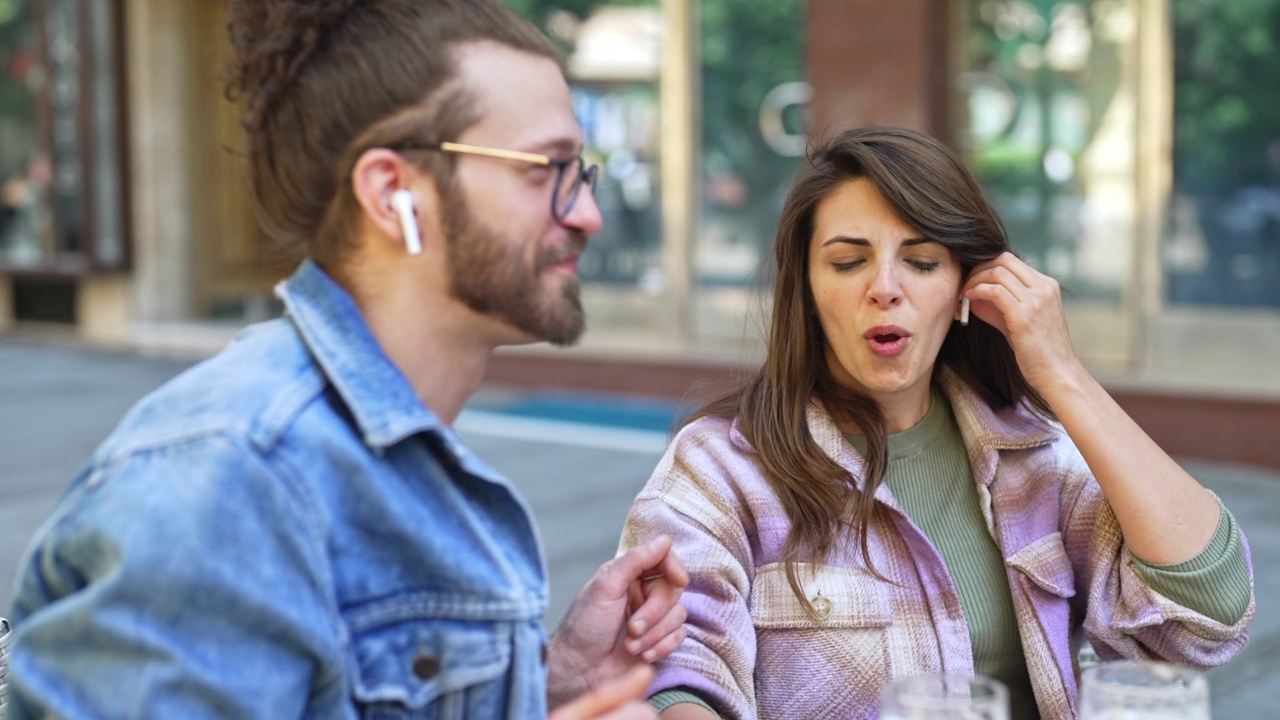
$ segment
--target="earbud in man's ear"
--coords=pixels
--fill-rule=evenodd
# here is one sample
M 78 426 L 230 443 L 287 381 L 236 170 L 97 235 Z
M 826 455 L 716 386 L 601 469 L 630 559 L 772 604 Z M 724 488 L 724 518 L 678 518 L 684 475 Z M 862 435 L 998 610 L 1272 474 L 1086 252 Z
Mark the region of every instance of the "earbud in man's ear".
M 401 189 L 394 192 L 391 197 L 391 204 L 399 216 L 403 237 L 409 255 L 417 255 L 421 253 L 422 249 L 420 237 L 414 209 L 412 193 L 406 189 Z

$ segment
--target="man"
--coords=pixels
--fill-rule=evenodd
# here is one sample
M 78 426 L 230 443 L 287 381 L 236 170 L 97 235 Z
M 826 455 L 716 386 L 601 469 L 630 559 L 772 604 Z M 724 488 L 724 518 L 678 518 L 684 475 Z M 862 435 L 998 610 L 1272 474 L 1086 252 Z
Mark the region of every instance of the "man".
M 542 717 L 550 704 L 557 719 L 652 717 L 640 699 L 652 675 L 646 667 L 682 642 L 684 611 L 676 601 L 688 578 L 663 537 L 602 567 L 578 596 L 558 631 L 547 641 L 539 621 L 547 605 L 545 570 L 530 515 L 511 485 L 468 450 L 450 426 L 482 378 L 489 353 L 500 344 L 575 341 L 584 327 L 574 261 L 602 220 L 589 188 L 595 171 L 579 158 L 583 142 L 555 52 L 537 31 L 493 0 L 333 0 L 305 3 L 245 0 L 235 3 L 229 24 L 238 59 L 230 89 L 245 102 L 251 176 L 262 225 L 276 241 L 304 248 L 308 258 L 278 290 L 288 316 L 250 329 L 231 347 L 142 400 L 94 455 L 32 545 L 15 600 L 10 717 L 125 718 Z

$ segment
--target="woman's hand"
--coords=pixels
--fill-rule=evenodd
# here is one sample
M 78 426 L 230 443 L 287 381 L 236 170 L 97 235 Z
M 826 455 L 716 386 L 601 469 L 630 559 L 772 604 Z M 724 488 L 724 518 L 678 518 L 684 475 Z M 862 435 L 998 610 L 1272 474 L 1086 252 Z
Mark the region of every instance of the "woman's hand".
M 1032 386 L 1044 393 L 1056 382 L 1075 378 L 1084 370 L 1069 335 L 1059 284 L 1055 279 L 1039 272 L 1011 253 L 1005 252 L 995 259 L 975 267 L 962 288 L 962 295 L 971 300 L 971 313 L 999 330 L 1009 341 L 1023 375 Z
M 1008 252 L 973 269 L 961 292 L 971 300 L 971 313 L 998 329 L 1008 339 L 1024 377 L 1045 398 L 1093 472 L 1119 522 L 1128 548 L 1135 556 L 1153 564 L 1176 564 L 1193 558 L 1207 546 L 1219 523 L 1219 506 L 1212 496 L 1178 465 L 1125 413 L 1086 369 L 1077 356 L 1069 335 L 1058 283 Z

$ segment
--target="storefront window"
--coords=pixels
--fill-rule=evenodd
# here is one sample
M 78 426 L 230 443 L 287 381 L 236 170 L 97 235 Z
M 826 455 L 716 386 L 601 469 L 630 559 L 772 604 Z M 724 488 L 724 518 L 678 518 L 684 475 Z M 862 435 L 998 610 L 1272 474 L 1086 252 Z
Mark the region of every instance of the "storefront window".
M 0 0 L 0 270 L 74 273 L 119 268 L 126 260 L 121 168 L 117 47 L 119 19 L 117 3 L 88 0 Z
M 1131 274 L 1136 234 L 1135 68 L 1136 10 L 1131 0 L 1095 0 L 1075 2 L 1052 0 L 973 0 L 967 50 L 969 70 L 959 77 L 968 116 L 960 139 L 981 182 L 1002 216 L 1014 247 L 1027 261 L 1060 279 L 1072 299 L 1119 301 Z
M 806 148 L 806 108 L 811 90 L 804 80 L 805 3 L 801 0 L 700 0 L 702 168 L 702 228 L 695 241 L 694 264 L 697 280 L 703 287 L 752 287 L 774 236 L 786 194 Z
M 659 163 L 658 87 L 662 56 L 662 13 L 656 2 L 599 2 L 595 0 L 506 0 L 508 5 L 525 15 L 563 46 L 575 110 L 586 140 L 585 154 L 601 167 L 595 195 L 605 221 L 578 262 L 582 280 L 599 285 L 662 289 L 662 220 Z
M 1280 306 L 1280 92 L 1280 0 L 1173 0 L 1174 42 L 1174 187 L 1163 254 L 1168 301 L 1182 304 Z
M 30 3 L 0 0 L 0 263 L 19 266 L 36 264 L 53 246 L 53 235 L 47 204 L 52 178 L 51 162 L 38 136 L 37 103 L 45 72 L 39 56 L 35 18 Z

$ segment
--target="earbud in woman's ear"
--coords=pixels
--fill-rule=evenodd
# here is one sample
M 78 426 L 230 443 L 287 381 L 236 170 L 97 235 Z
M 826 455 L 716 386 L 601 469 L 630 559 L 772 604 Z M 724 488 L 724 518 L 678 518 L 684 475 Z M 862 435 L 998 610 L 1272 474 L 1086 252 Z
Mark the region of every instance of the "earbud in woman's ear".
M 399 216 L 404 240 L 409 255 L 419 255 L 422 250 L 421 241 L 415 214 L 412 193 L 406 189 L 401 189 L 394 192 L 391 197 L 391 204 Z
M 959 321 L 962 326 L 966 326 L 969 324 L 970 310 L 970 299 L 967 297 L 962 297 L 959 309 Z

